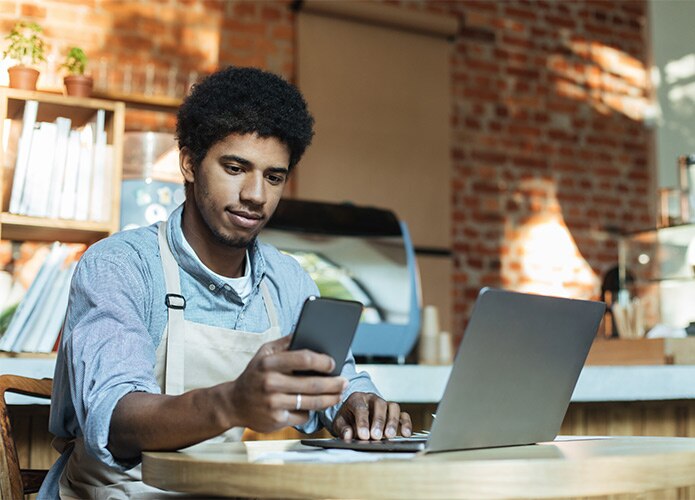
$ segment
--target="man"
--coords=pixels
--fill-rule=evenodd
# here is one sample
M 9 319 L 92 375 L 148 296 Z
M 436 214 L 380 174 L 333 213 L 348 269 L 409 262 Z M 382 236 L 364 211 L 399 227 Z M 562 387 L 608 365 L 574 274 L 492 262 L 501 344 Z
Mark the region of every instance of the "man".
M 292 375 L 297 369 L 329 373 L 335 363 L 330 357 L 307 351 L 288 351 L 289 338 L 305 298 L 318 293 L 316 286 L 294 260 L 255 239 L 276 208 L 289 175 L 313 138 L 313 120 L 299 91 L 279 77 L 253 68 L 231 68 L 213 74 L 194 88 L 179 110 L 177 125 L 181 169 L 186 182 L 186 200 L 165 223 L 119 233 L 92 246 L 81 259 L 72 282 L 70 303 L 56 365 L 50 427 L 63 454 L 51 471 L 40 494 L 47 497 L 80 498 L 160 497 L 165 493 L 142 484 L 138 465 L 142 450 L 175 450 L 213 438 L 239 440 L 244 426 L 264 433 L 290 425 L 311 433 L 323 425 L 342 438 L 378 439 L 411 432 L 410 418 L 397 404 L 383 402 L 366 374 L 357 373 L 351 356 L 340 377 Z

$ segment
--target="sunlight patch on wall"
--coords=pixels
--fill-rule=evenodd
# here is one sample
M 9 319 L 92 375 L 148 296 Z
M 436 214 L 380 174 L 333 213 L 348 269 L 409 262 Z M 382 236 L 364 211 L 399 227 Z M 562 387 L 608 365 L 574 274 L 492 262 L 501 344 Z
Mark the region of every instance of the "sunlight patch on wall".
M 603 114 L 617 112 L 639 122 L 653 115 L 653 104 L 648 97 L 649 75 L 643 63 L 637 59 L 619 50 L 597 42 L 577 39 L 567 41 L 568 48 L 583 60 L 579 62 L 564 55 L 554 55 L 549 57 L 547 63 L 549 69 L 556 75 L 555 86 L 557 93 L 563 96 L 588 103 L 597 111 Z
M 505 242 L 502 254 L 502 277 L 505 288 L 526 292 L 574 298 L 597 298 L 599 289 L 599 278 L 581 254 L 572 235 L 566 225 L 557 199 L 555 183 L 547 179 L 527 179 L 520 184 L 513 197 L 522 203 L 520 215 L 508 215 L 505 225 Z

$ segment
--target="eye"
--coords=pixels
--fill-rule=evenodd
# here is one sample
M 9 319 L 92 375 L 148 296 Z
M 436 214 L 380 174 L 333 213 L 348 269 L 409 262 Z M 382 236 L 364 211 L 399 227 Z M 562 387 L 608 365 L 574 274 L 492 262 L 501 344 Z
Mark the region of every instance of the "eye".
M 228 164 L 224 165 L 224 167 L 228 172 L 236 174 L 239 173 L 243 172 L 243 168 L 240 166 L 236 164 Z
M 266 177 L 269 182 L 274 185 L 278 185 L 283 183 L 285 181 L 285 177 L 284 175 L 276 174 L 268 174 Z

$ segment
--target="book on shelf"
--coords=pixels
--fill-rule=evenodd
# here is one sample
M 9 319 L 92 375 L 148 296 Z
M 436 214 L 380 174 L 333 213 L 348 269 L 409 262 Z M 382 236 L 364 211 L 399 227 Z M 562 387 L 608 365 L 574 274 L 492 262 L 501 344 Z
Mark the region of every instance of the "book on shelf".
M 63 328 L 66 316 L 69 298 L 69 293 L 72 277 L 78 261 L 72 261 L 64 271 L 62 277 L 63 280 L 61 286 L 54 308 L 55 313 L 46 316 L 47 320 L 43 329 L 38 332 L 45 332 L 40 338 L 39 343 L 31 349 L 25 347 L 24 350 L 31 352 L 49 352 L 53 351 Z
M 94 162 L 94 128 L 92 124 L 88 124 L 80 131 L 80 153 L 75 196 L 75 205 L 74 220 L 87 220 L 89 216 L 89 212 L 93 170 Z
M 105 154 L 104 171 L 102 205 L 101 221 L 105 222 L 111 220 L 111 214 L 113 194 L 114 162 L 113 164 L 114 156 L 113 145 L 107 144 L 105 146 Z
M 106 140 L 107 138 L 105 130 L 105 110 L 99 109 L 96 115 L 96 121 L 94 125 L 94 145 L 92 169 L 92 183 L 90 195 L 89 212 L 89 220 L 103 221 L 103 199 L 105 192 L 104 179 L 106 175 L 105 171 L 106 167 Z
M 50 352 L 60 332 L 66 312 L 71 278 L 78 258 L 84 250 L 85 244 L 66 244 L 57 242 L 51 245 L 50 250 L 23 298 L 17 307 L 4 334 L 0 339 L 0 350 L 9 351 Z
M 60 198 L 62 190 L 67 158 L 67 153 L 69 137 L 71 129 L 71 121 L 69 118 L 59 117 L 56 120 L 57 130 L 53 161 L 50 175 L 49 192 L 41 211 L 41 217 L 57 217 L 59 212 Z
M 10 212 L 21 215 L 76 220 L 105 222 L 110 220 L 111 212 L 113 168 L 113 146 L 107 143 L 106 112 L 103 108 L 95 111 L 94 120 L 77 129 L 72 129 L 72 121 L 68 118 L 58 116 L 54 122 L 36 122 L 38 103 L 34 101 L 26 101 L 21 131 L 17 140 L 17 150 L 12 188 L 10 194 Z
M 63 183 L 61 187 L 60 199 L 58 205 L 58 212 L 52 212 L 49 216 L 64 219 L 73 219 L 75 214 L 77 183 L 79 170 L 80 152 L 81 145 L 80 140 L 80 132 L 77 130 L 71 130 L 69 135 L 66 156 L 65 169 Z
M 19 213 L 22 196 L 23 194 L 27 168 L 28 164 L 32 138 L 38 110 L 38 102 L 33 100 L 26 100 L 23 113 L 22 131 L 20 136 L 12 184 L 12 190 L 9 209 L 10 213 Z
M 12 351 L 15 343 L 19 338 L 27 321 L 43 290 L 47 283 L 51 279 L 63 251 L 60 244 L 56 242 L 52 245 L 49 253 L 24 297 L 18 306 L 3 336 L 0 340 L 0 350 Z
M 66 259 L 42 295 L 41 301 L 37 304 L 36 309 L 27 322 L 20 337 L 13 347 L 14 351 L 33 352 L 50 352 L 57 338 L 63 323 L 67 309 L 70 284 L 76 262 Z
M 44 202 L 48 198 L 50 175 L 49 166 L 53 165 L 57 126 L 54 122 L 41 122 L 35 127 L 26 175 L 23 195 L 19 213 L 34 216 L 40 216 L 45 215 Z

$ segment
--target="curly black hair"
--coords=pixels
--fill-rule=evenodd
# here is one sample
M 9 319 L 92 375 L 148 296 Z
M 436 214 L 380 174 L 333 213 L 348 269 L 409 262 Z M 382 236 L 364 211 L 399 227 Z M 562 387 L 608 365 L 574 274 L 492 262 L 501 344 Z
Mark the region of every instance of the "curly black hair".
M 290 170 L 296 165 L 312 140 L 314 119 L 308 111 L 306 102 L 298 89 L 277 75 L 255 68 L 229 67 L 212 74 L 194 86 L 178 110 L 176 131 L 180 149 L 187 148 L 191 153 L 195 167 L 200 164 L 212 146 L 232 133 L 255 133 L 262 137 L 274 137 L 286 145 L 290 153 Z

